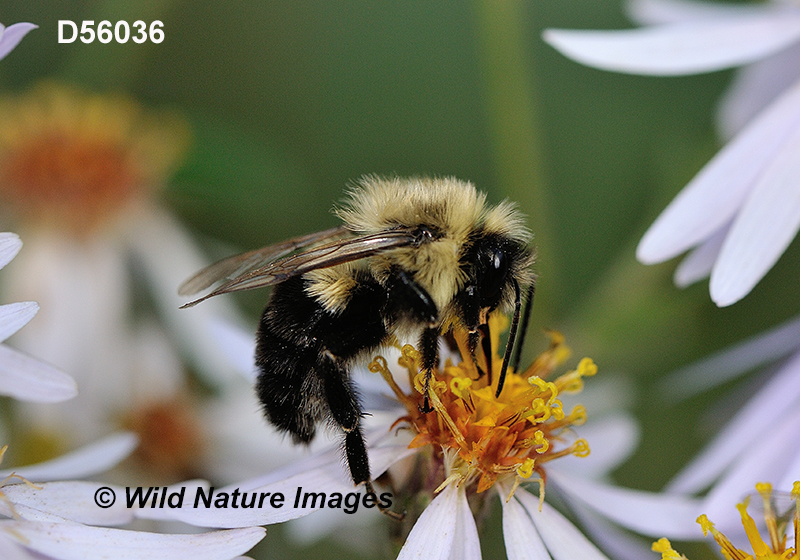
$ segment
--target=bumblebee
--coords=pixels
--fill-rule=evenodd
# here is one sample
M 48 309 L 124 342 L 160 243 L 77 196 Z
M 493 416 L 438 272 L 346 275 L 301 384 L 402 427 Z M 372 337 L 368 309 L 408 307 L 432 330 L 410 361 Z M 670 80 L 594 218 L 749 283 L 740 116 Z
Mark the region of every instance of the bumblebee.
M 500 395 L 520 318 L 521 290 L 529 289 L 522 331 L 524 332 L 534 291 L 533 252 L 528 246 L 531 237 L 514 205 L 507 201 L 491 207 L 472 184 L 452 178 L 382 178 L 367 175 L 352 187 L 344 204 L 333 210 L 344 225 L 228 258 L 202 270 L 179 287 L 180 295 L 196 294 L 222 280 L 216 290 L 182 307 L 189 307 L 217 295 L 267 286 L 274 286 L 258 327 L 255 361 L 259 371 L 256 388 L 267 420 L 301 444 L 312 441 L 318 424 L 326 420 L 344 431 L 344 450 L 352 481 L 371 489 L 371 476 L 361 424 L 363 410 L 350 375 L 351 368 L 394 339 L 417 338 L 427 387 L 437 364 L 439 336 L 459 327 L 469 332 L 468 347 L 473 356 L 480 340 L 487 350 L 489 343 L 488 316 L 494 309 L 515 310 L 496 393 Z M 489 362 L 481 375 L 493 375 Z M 426 395 L 423 412 L 431 411 Z

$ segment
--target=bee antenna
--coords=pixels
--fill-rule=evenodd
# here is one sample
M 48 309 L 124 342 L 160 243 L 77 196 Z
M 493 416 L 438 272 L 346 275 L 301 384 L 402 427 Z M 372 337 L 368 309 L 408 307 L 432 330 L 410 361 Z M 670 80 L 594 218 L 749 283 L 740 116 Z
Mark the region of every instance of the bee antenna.
M 526 300 L 526 304 L 522 314 L 522 321 L 518 335 L 519 343 L 515 345 L 515 352 L 514 357 L 511 363 L 511 367 L 513 371 L 518 372 L 527 331 L 529 325 L 535 293 L 535 284 L 531 283 L 527 291 Z
M 499 398 L 503 387 L 506 374 L 510 360 L 516 336 L 519 323 L 521 307 L 521 291 L 518 282 L 512 278 L 513 285 L 515 290 L 515 308 L 505 352 L 502 366 L 498 380 L 498 384 L 495 397 Z

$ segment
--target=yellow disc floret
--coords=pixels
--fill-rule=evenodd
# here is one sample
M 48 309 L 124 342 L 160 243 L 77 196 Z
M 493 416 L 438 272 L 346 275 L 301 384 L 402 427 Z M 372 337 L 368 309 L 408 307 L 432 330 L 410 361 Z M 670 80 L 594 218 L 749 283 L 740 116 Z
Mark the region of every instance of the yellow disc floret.
M 740 514 L 743 527 L 752 548 L 752 553 L 738 549 L 723 533 L 718 530 L 705 514 L 700 516 L 697 520 L 706 536 L 710 533 L 719 545 L 723 556 L 729 560 L 798 560 L 797 541 L 800 534 L 800 482 L 795 482 L 791 494 L 774 492 L 770 483 L 757 483 L 756 489 L 763 502 L 764 518 L 769 536 L 769 544 L 764 540 L 759 532 L 754 520 L 747 511 L 749 497 L 736 506 Z M 795 548 L 787 547 L 787 526 L 786 517 L 776 514 L 775 503 L 784 498 L 794 501 L 793 523 Z M 675 560 L 685 558 L 673 550 L 667 539 L 662 539 L 653 544 L 653 551 L 662 553 L 662 560 Z
M 474 363 L 467 348 L 467 332 L 455 330 L 454 337 L 463 359 L 457 364 L 447 361 L 431 380 L 427 396 L 434 412 L 421 412 L 425 393 L 425 372 L 421 370 L 420 354 L 410 346 L 402 347 L 399 364 L 407 369 L 411 384 L 415 389 L 410 395 L 403 392 L 392 379 L 390 386 L 408 411 L 405 419 L 416 434 L 410 444 L 413 449 L 429 445 L 441 452 L 446 472 L 445 483 L 475 483 L 477 492 L 484 492 L 500 480 L 509 479 L 514 487 L 523 479 L 529 479 L 535 471 L 544 480 L 543 465 L 555 458 L 570 454 L 585 456 L 589 453 L 588 444 L 583 440 L 572 441 L 570 430 L 572 426 L 582 424 L 587 414 L 582 406 L 565 415 L 559 392 L 581 390 L 581 378 L 596 373 L 596 367 L 590 359 L 584 359 L 576 369 L 550 381 L 551 373 L 568 357 L 569 352 L 560 333 L 550 333 L 551 347 L 521 374 L 508 369 L 504 387 L 499 397 L 495 397 L 497 378 L 493 379 Z M 503 360 L 497 353 L 499 334 L 507 322 L 503 316 L 495 315 L 490 318 L 493 354 L 489 357 L 477 355 L 477 363 L 492 361 L 492 370 L 498 372 Z M 369 365 L 372 371 L 381 372 L 388 381 L 391 376 L 385 360 L 379 356 Z

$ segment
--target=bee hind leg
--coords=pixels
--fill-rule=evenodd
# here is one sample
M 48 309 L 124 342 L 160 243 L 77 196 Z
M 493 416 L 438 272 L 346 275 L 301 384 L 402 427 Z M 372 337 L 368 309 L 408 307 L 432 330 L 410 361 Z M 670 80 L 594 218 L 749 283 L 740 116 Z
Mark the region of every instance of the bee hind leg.
M 366 444 L 361 428 L 360 419 L 363 414 L 355 390 L 350 381 L 347 371 L 330 352 L 326 351 L 323 355 L 324 385 L 327 400 L 333 420 L 342 428 L 345 433 L 344 449 L 351 478 L 356 486 L 364 483 L 366 492 L 378 496 L 373 487 Z M 390 510 L 378 502 L 377 506 L 382 513 L 394 519 L 400 520 L 404 519 L 404 513 L 398 513 Z
M 333 354 L 326 350 L 321 356 L 319 368 L 323 382 L 325 396 L 333 422 L 345 432 L 345 452 L 351 476 L 355 485 L 366 482 L 371 479 L 367 452 L 360 426 L 360 420 L 363 413 L 356 393 L 347 370 Z

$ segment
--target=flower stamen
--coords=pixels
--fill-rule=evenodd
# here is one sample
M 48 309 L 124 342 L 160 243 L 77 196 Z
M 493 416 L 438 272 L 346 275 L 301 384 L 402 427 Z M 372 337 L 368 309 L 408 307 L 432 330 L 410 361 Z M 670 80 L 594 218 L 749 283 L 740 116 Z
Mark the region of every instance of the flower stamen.
M 463 358 L 455 365 L 449 360 L 430 376 L 421 366 L 421 354 L 410 345 L 403 346 L 398 364 L 407 370 L 412 389 L 407 395 L 392 378 L 385 359 L 379 356 L 370 365 L 370 371 L 381 373 L 407 412 L 406 419 L 416 434 L 409 445 L 412 449 L 431 444 L 434 451 L 433 458 L 443 463 L 445 475 L 436 492 L 455 482 L 459 485 L 475 483 L 474 491 L 480 494 L 500 482 L 513 493 L 521 482 L 531 482 L 534 472 L 539 473 L 540 501 L 544 498 L 544 472 L 539 465 L 564 455 L 586 456 L 589 450 L 586 441 L 578 439 L 573 441 L 571 427 L 582 424 L 586 418 L 585 407 L 577 406 L 566 416 L 559 396 L 560 392 L 581 390 L 583 377 L 594 375 L 598 369 L 590 359 L 582 360 L 576 370 L 550 380 L 553 370 L 568 357 L 569 352 L 560 333 L 550 332 L 550 347 L 522 374 L 508 369 L 503 392 L 498 397 L 486 374 L 482 376 L 475 362 L 499 362 L 503 359 L 494 353 L 499 344 L 497 339 L 490 345 L 479 345 L 474 361 L 467 345 L 468 332 L 455 328 L 453 336 Z M 507 319 L 495 313 L 489 320 L 491 337 L 498 338 Z M 429 413 L 421 412 L 420 404 L 426 396 L 433 410 Z M 491 346 L 493 356 L 483 356 L 487 346 Z

